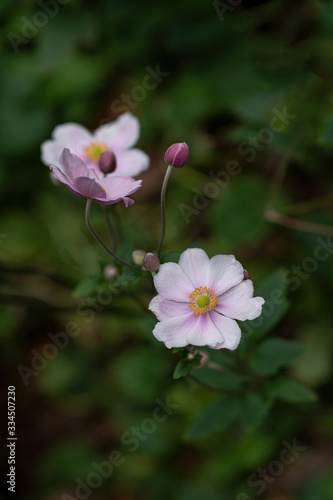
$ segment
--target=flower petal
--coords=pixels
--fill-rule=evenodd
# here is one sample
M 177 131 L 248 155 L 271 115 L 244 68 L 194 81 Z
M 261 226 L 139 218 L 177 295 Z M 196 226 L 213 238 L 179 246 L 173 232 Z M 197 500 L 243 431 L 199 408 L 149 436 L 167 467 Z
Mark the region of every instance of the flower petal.
M 109 146 L 110 150 L 114 152 L 120 149 L 124 149 L 132 147 L 137 141 L 139 137 L 140 129 L 139 121 L 135 116 L 128 112 L 126 112 L 118 118 L 115 122 L 103 125 L 96 130 L 94 136 L 96 141 L 105 143 Z
M 220 295 L 241 282 L 244 276 L 242 265 L 237 261 L 233 255 L 216 255 L 210 261 L 207 279 L 207 285 L 209 288 L 214 290 L 217 295 Z
M 162 321 L 157 323 L 153 331 L 153 334 L 157 340 L 164 342 L 167 348 L 180 347 L 184 347 L 189 344 L 187 337 L 189 333 L 193 326 L 194 320 L 194 315 L 190 313 L 185 315 L 184 315 Z
M 68 148 L 78 155 L 82 154 L 85 148 L 92 140 L 92 136 L 86 128 L 78 124 L 72 123 L 60 125 L 54 129 L 52 135 L 53 139 L 43 142 L 41 146 L 41 159 L 47 166 L 54 165 L 59 166 L 59 158 L 64 148 Z
M 170 262 L 161 265 L 158 273 L 154 278 L 154 284 L 157 292 L 165 298 L 173 301 L 189 303 L 189 296 L 193 290 L 193 286 L 191 281 L 178 264 Z
M 88 130 L 83 126 L 76 123 L 71 122 L 56 126 L 52 133 L 52 136 L 54 140 L 67 142 L 69 149 L 71 145 L 75 146 L 73 149 L 76 149 L 76 146 L 79 143 L 83 140 L 86 141 L 92 141 L 92 136 Z
M 65 148 L 62 152 L 60 156 L 59 161 L 60 167 L 69 179 L 73 180 L 78 177 L 90 177 L 89 171 L 84 162 L 76 155 L 71 153 L 69 149 Z
M 151 301 L 148 307 L 148 309 L 152 311 L 155 315 L 159 321 L 161 321 L 179 316 L 185 315 L 191 312 L 187 303 L 182 302 L 178 302 L 171 300 L 166 299 L 160 295 L 156 295 Z
M 192 327 L 187 336 L 188 343 L 197 346 L 213 346 L 220 343 L 224 342 L 224 337 L 217 328 L 211 318 L 209 314 L 203 315 L 194 315 L 195 320 L 193 323 Z
M 126 177 L 114 177 L 108 176 L 98 180 L 99 184 L 105 189 L 106 193 L 106 198 L 109 200 L 114 200 L 121 199 L 133 193 L 139 189 L 142 184 L 141 180 L 135 182 L 132 178 Z
M 219 297 L 219 301 L 215 309 L 217 311 L 230 318 L 243 321 L 257 318 L 261 313 L 264 302 L 264 299 L 260 297 L 253 298 L 253 285 L 252 281 L 248 279 L 249 280 L 244 281 L 227 291 Z
M 106 198 L 106 194 L 102 187 L 93 179 L 89 179 L 88 177 L 76 177 L 73 182 L 73 186 L 74 190 L 78 191 L 83 196 L 87 198 L 97 199 L 101 199 Z
M 236 349 L 238 347 L 241 337 L 241 330 L 239 326 L 235 320 L 225 317 L 214 310 L 209 313 L 212 321 L 218 330 L 221 334 L 224 340 L 220 343 L 208 346 L 214 349 L 219 349 L 224 348 L 232 350 Z
M 210 262 L 209 258 L 204 250 L 197 248 L 190 248 L 183 252 L 180 256 L 178 264 L 189 278 L 195 288 L 202 286 L 207 286 L 207 274 Z
M 148 155 L 139 149 L 132 149 L 130 150 L 123 150 L 115 153 L 116 159 L 116 169 L 113 175 L 118 175 L 122 176 L 135 177 L 142 172 L 148 169 L 150 163 L 150 159 Z

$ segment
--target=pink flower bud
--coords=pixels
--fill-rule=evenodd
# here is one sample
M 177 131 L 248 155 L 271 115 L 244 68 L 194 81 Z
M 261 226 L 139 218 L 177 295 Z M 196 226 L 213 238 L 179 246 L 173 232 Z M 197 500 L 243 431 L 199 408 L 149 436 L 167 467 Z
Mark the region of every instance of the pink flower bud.
M 104 279 L 111 282 L 115 280 L 119 275 L 119 271 L 116 266 L 112 265 L 107 265 L 104 269 L 103 271 Z
M 144 259 L 143 264 L 146 269 L 151 272 L 153 272 L 157 270 L 159 268 L 160 264 L 158 257 L 155 254 L 151 253 L 147 253 Z
M 244 273 L 244 278 L 242 279 L 246 280 L 250 279 L 250 277 L 248 271 L 244 269 L 243 271 Z
M 185 166 L 188 160 L 189 154 L 189 149 L 186 143 L 184 142 L 182 143 L 176 143 L 170 146 L 167 150 L 164 156 L 164 159 L 167 164 L 172 166 L 175 168 L 181 168 Z
M 116 158 L 114 154 L 110 151 L 106 151 L 101 154 L 99 159 L 98 162 L 99 169 L 105 174 L 113 173 L 115 171 L 116 167 Z

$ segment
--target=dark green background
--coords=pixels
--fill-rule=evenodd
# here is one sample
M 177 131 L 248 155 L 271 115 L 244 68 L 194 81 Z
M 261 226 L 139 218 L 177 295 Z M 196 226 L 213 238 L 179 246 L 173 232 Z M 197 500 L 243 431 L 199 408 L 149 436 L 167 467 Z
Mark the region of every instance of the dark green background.
M 65 492 L 74 496 L 77 476 L 83 480 L 93 471 L 91 463 L 105 460 L 113 450 L 121 450 L 126 461 L 93 493 L 93 499 L 143 500 L 210 500 L 260 498 L 275 500 L 327 500 L 332 498 L 333 421 L 332 414 L 332 255 L 312 272 L 304 272 L 304 259 L 314 256 L 318 235 L 272 224 L 264 217 L 269 195 L 279 165 L 288 158 L 288 170 L 276 198 L 275 208 L 305 221 L 333 225 L 332 167 L 333 151 L 333 3 L 320 1 L 244 1 L 222 16 L 221 5 L 206 0 L 154 1 L 69 0 L 30 38 L 27 26 L 35 22 L 43 4 L 35 2 L 2 0 L 0 13 L 5 22 L 0 31 L 1 66 L 0 121 L 0 191 L 1 195 L 0 246 L 0 318 L 2 366 L 6 373 L 1 379 L 2 423 L 6 422 L 7 385 L 17 386 L 17 498 L 58 500 Z M 167 222 L 166 251 L 182 251 L 191 246 L 203 247 L 209 255 L 233 252 L 250 273 L 255 285 L 278 270 L 288 274 L 290 308 L 269 335 L 302 342 L 304 352 L 288 370 L 288 374 L 318 391 L 319 399 L 315 404 L 276 402 L 256 431 L 247 432 L 236 422 L 229 429 L 205 438 L 188 438 L 187 430 L 204 405 L 216 400 L 216 396 L 184 379 L 172 380 L 175 357 L 151 336 L 155 318 L 143 311 L 130 293 L 138 294 L 145 307 L 155 293 L 147 277 L 93 315 L 78 314 L 78 306 L 86 310 L 85 295 L 97 297 L 96 281 L 89 290 L 89 278 L 111 261 L 95 244 L 84 226 L 84 202 L 65 189 L 51 185 L 48 170 L 40 161 L 40 144 L 49 138 L 54 126 L 72 120 L 93 129 L 127 109 L 137 115 L 142 126 L 139 146 L 151 156 L 151 168 L 143 177 L 144 187 L 134 196 L 136 204 L 128 209 L 119 206 L 127 244 L 121 249 L 127 258 L 133 248 L 156 249 L 160 231 L 159 192 L 164 172 L 163 153 L 172 142 L 187 141 L 191 152 L 188 167 L 173 173 L 167 195 Z M 17 371 L 17 365 L 31 366 L 32 356 L 49 342 L 48 334 L 61 332 L 69 321 L 77 322 L 82 331 L 25 386 Z M 290 443 L 295 439 L 308 449 L 258 496 L 248 477 L 278 458 L 285 440 Z M 167 396 L 180 407 L 131 453 L 120 441 L 122 435 L 152 415 L 157 397 L 164 401 Z M 225 170 L 229 160 L 238 162 L 242 170 L 186 225 L 181 213 L 181 203 L 191 207 L 211 176 Z M 285 108 L 296 117 L 264 147 L 261 142 L 252 162 L 243 144 L 269 126 L 275 110 Z M 142 86 L 149 68 L 157 68 L 169 74 L 142 99 L 133 99 L 134 88 Z M 94 208 L 94 223 L 101 233 L 105 232 L 98 206 Z M 131 105 L 118 107 L 122 94 L 132 95 Z M 13 34 L 23 37 L 15 52 L 11 44 Z M 306 276 L 295 281 L 295 266 L 300 266 Z M 73 295 L 74 288 L 82 281 L 86 289 Z M 6 450 L 3 451 L 3 475 L 7 473 Z M 234 353 L 222 353 L 227 363 Z

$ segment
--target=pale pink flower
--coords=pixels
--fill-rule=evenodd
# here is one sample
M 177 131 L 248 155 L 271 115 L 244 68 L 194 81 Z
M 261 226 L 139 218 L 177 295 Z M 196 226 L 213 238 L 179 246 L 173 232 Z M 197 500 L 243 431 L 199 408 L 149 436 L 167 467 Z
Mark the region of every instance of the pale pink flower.
M 96 200 L 101 204 L 108 205 L 123 201 L 126 206 L 133 204 L 135 202 L 128 196 L 138 190 L 141 186 L 141 181 L 136 181 L 128 177 L 111 176 L 101 177 L 97 176 L 95 170 L 87 168 L 84 162 L 77 156 L 71 153 L 66 147 L 60 156 L 59 163 L 60 166 L 51 166 L 50 168 L 55 177 L 62 183 L 66 185 L 72 192 L 79 196 Z
M 98 165 L 99 160 L 102 153 L 108 151 L 114 154 L 116 162 L 116 167 L 113 173 L 108 175 L 134 177 L 149 168 L 149 156 L 140 149 L 133 148 L 139 137 L 140 129 L 140 125 L 138 119 L 130 113 L 126 112 L 113 122 L 105 124 L 101 126 L 93 133 L 89 132 L 86 128 L 79 124 L 75 123 L 69 123 L 57 126 L 53 131 L 51 140 L 44 141 L 41 146 L 41 160 L 48 166 L 59 166 L 59 158 L 64 148 L 68 148 L 73 153 L 83 160 L 88 167 L 95 170 L 98 175 L 100 173 Z
M 210 259 L 203 249 L 188 249 L 180 255 L 179 264 L 173 263 L 166 263 L 161 265 L 157 274 L 154 278 L 154 282 L 158 295 L 153 298 L 149 305 L 149 309 L 154 313 L 159 321 L 153 331 L 154 336 L 169 348 L 176 347 L 184 347 L 190 344 L 197 346 L 207 346 L 215 349 L 226 348 L 232 350 L 236 349 L 239 344 L 241 336 L 241 329 L 235 320 L 252 320 L 260 315 L 264 299 L 260 297 L 253 298 L 253 284 L 251 280 L 244 280 L 244 271 L 242 266 L 233 255 L 218 255 Z

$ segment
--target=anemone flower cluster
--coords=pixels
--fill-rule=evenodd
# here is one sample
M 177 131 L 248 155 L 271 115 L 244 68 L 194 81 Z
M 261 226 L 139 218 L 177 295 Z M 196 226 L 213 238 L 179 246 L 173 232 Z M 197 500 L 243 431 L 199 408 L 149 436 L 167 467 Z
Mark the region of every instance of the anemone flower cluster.
M 224 348 L 233 350 L 238 347 L 241 337 L 241 330 L 236 320 L 244 321 L 254 319 L 260 315 L 264 299 L 260 297 L 253 297 L 253 282 L 249 279 L 244 279 L 244 270 L 242 266 L 233 255 L 217 255 L 210 259 L 203 249 L 193 248 L 182 253 L 178 263 L 166 263 L 161 265 L 157 274 L 154 278 L 154 284 L 158 294 L 150 301 L 149 308 L 155 315 L 159 321 L 152 332 L 158 341 L 163 341 L 167 348 L 191 346 L 207 346 L 213 349 L 219 349 Z

